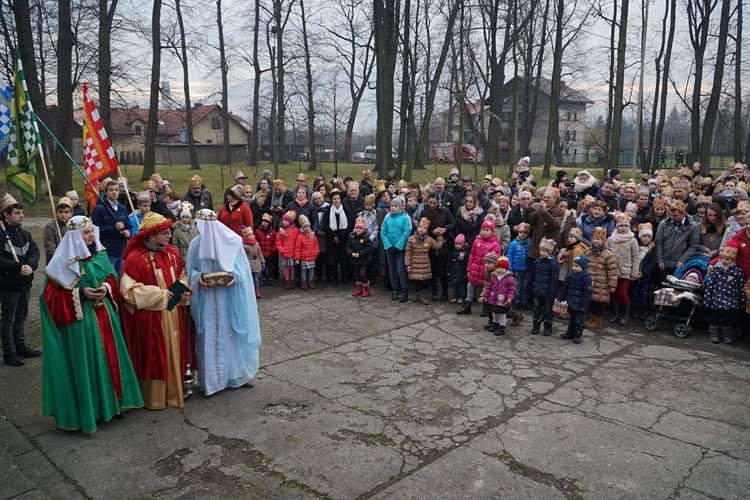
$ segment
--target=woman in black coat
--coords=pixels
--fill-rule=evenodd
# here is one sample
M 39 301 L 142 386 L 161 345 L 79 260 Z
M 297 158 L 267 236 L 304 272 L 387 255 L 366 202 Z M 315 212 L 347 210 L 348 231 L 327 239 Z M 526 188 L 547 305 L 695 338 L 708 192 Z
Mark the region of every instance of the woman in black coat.
M 437 240 L 440 235 L 446 240 L 439 250 L 430 250 L 429 255 L 432 274 L 431 286 L 432 300 L 435 301 L 439 300 L 444 302 L 448 300 L 448 274 L 449 254 L 452 244 L 455 221 L 449 209 L 444 207 L 440 207 L 437 192 L 429 194 L 419 214 L 419 218 L 426 217 L 430 222 L 427 235 Z M 437 283 L 440 283 L 441 293 L 438 297 Z
M 356 214 L 348 213 L 341 202 L 341 192 L 334 190 L 331 194 L 331 204 L 324 213 L 322 219 L 322 223 L 327 243 L 327 280 L 336 286 L 339 280 L 338 273 L 338 265 L 341 269 L 341 282 L 345 284 L 350 274 L 350 268 L 348 258 L 346 252 L 346 247 L 349 235 L 348 229 L 349 225 L 349 219 L 353 220 Z
M 455 234 L 464 234 L 468 248 L 471 248 L 476 237 L 479 233 L 486 214 L 479 206 L 478 200 L 474 195 L 468 194 L 463 198 L 463 205 L 459 210 L 455 218 Z

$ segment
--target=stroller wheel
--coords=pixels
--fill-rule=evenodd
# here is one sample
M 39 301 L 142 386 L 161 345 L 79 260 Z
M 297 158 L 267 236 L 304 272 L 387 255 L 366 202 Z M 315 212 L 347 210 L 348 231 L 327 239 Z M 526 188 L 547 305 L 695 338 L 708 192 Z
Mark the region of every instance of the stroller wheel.
M 660 328 L 661 324 L 660 323 L 656 318 L 650 317 L 646 319 L 644 324 L 645 328 L 649 331 L 654 331 Z
M 675 335 L 680 338 L 685 338 L 689 336 L 692 332 L 692 328 L 690 325 L 686 324 L 679 324 L 675 326 L 674 331 Z

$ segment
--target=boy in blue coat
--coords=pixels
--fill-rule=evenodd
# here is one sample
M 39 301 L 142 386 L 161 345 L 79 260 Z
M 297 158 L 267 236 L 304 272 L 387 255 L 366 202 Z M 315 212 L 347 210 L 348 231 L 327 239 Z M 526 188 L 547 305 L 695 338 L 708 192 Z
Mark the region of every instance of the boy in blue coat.
M 559 298 L 560 301 L 567 301 L 569 318 L 567 331 L 559 337 L 563 339 L 572 339 L 573 343 L 580 344 L 586 315 L 591 299 L 592 293 L 592 286 L 590 277 L 588 273 L 588 257 L 583 254 L 576 257 L 571 265 L 571 269 L 566 278 L 560 291 Z
M 507 251 L 507 257 L 510 263 L 510 269 L 514 276 L 519 291 L 524 291 L 527 287 L 527 280 L 533 261 L 528 255 L 531 243 L 530 234 L 531 230 L 529 224 L 522 222 L 515 226 L 514 230 L 518 235 L 510 244 Z M 520 293 L 515 296 L 514 309 L 518 310 L 522 310 L 526 308 L 526 294 Z M 520 320 L 514 323 L 514 325 L 520 324 Z M 519 316 L 523 319 L 522 315 Z
M 557 296 L 558 286 L 559 267 L 556 260 L 552 256 L 556 244 L 554 240 L 543 238 L 539 244 L 539 259 L 535 260 L 529 274 L 526 294 L 534 303 L 533 325 L 531 335 L 539 334 L 542 321 L 544 321 L 544 336 L 550 336 L 552 332 L 553 313 L 552 308 L 553 300 Z

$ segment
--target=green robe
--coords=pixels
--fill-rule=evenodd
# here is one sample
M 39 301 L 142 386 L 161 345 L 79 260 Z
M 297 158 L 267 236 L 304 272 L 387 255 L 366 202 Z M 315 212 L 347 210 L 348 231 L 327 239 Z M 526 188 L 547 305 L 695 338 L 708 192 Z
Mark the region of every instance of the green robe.
M 129 408 L 142 407 L 143 402 L 140 390 L 125 343 L 119 318 L 109 294 L 103 299 L 104 303 L 98 320 L 91 301 L 82 296 L 80 303 L 83 319 L 76 320 L 73 295 L 78 296 L 82 287 L 99 287 L 109 278 L 112 293 L 117 294 L 117 281 L 112 267 L 105 251 L 99 251 L 88 260 L 78 262 L 81 267 L 81 277 L 73 290 L 66 290 L 49 278 L 45 279 L 40 299 L 44 351 L 43 364 L 43 415 L 55 416 L 57 428 L 68 430 L 80 430 L 85 433 L 94 432 L 97 428 L 96 422 L 100 419 L 107 421 Z M 112 366 L 119 372 L 119 384 L 113 383 Z M 107 324 L 111 327 L 107 342 L 103 341 L 103 332 Z M 54 311 L 54 317 L 60 323 L 68 323 L 60 326 L 56 323 L 50 310 Z M 116 393 L 116 384 L 120 390 L 121 398 Z M 110 356 L 105 352 L 108 344 Z

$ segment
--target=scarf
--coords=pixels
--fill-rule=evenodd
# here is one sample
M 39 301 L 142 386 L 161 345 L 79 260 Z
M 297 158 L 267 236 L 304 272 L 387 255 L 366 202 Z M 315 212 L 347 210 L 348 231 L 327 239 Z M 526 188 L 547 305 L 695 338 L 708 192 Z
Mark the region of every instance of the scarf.
M 295 201 L 298 205 L 301 209 L 302 208 L 307 204 L 309 200 L 307 199 L 306 199 L 302 201 L 296 200 Z
M 574 188 L 575 192 L 580 193 L 590 188 L 594 185 L 595 181 L 594 177 L 589 176 L 589 179 L 586 183 L 582 183 L 576 176 L 574 183 L 575 184 Z
M 379 201 L 378 204 L 378 208 L 382 208 L 389 212 L 390 209 L 390 204 L 382 201 Z
M 470 221 L 475 218 L 478 214 L 477 213 L 477 207 L 472 210 L 468 210 L 464 207 L 461 208 L 462 212 L 462 215 L 465 221 Z
M 621 243 L 629 241 L 630 239 L 635 237 L 635 236 L 632 231 L 627 232 L 629 233 L 622 234 L 615 231 L 610 238 L 610 240 L 614 243 Z
M 342 204 L 338 208 L 334 205 L 331 205 L 329 215 L 329 228 L 333 231 L 344 230 L 348 228 L 348 223 L 344 209 Z
M 597 247 L 592 245 L 590 248 L 591 249 L 593 254 L 598 258 L 605 248 L 604 246 Z
M 282 204 L 285 193 L 286 195 L 286 190 L 287 189 L 283 188 L 280 194 L 276 195 L 274 191 L 271 196 L 271 206 L 276 207 L 280 207 Z

